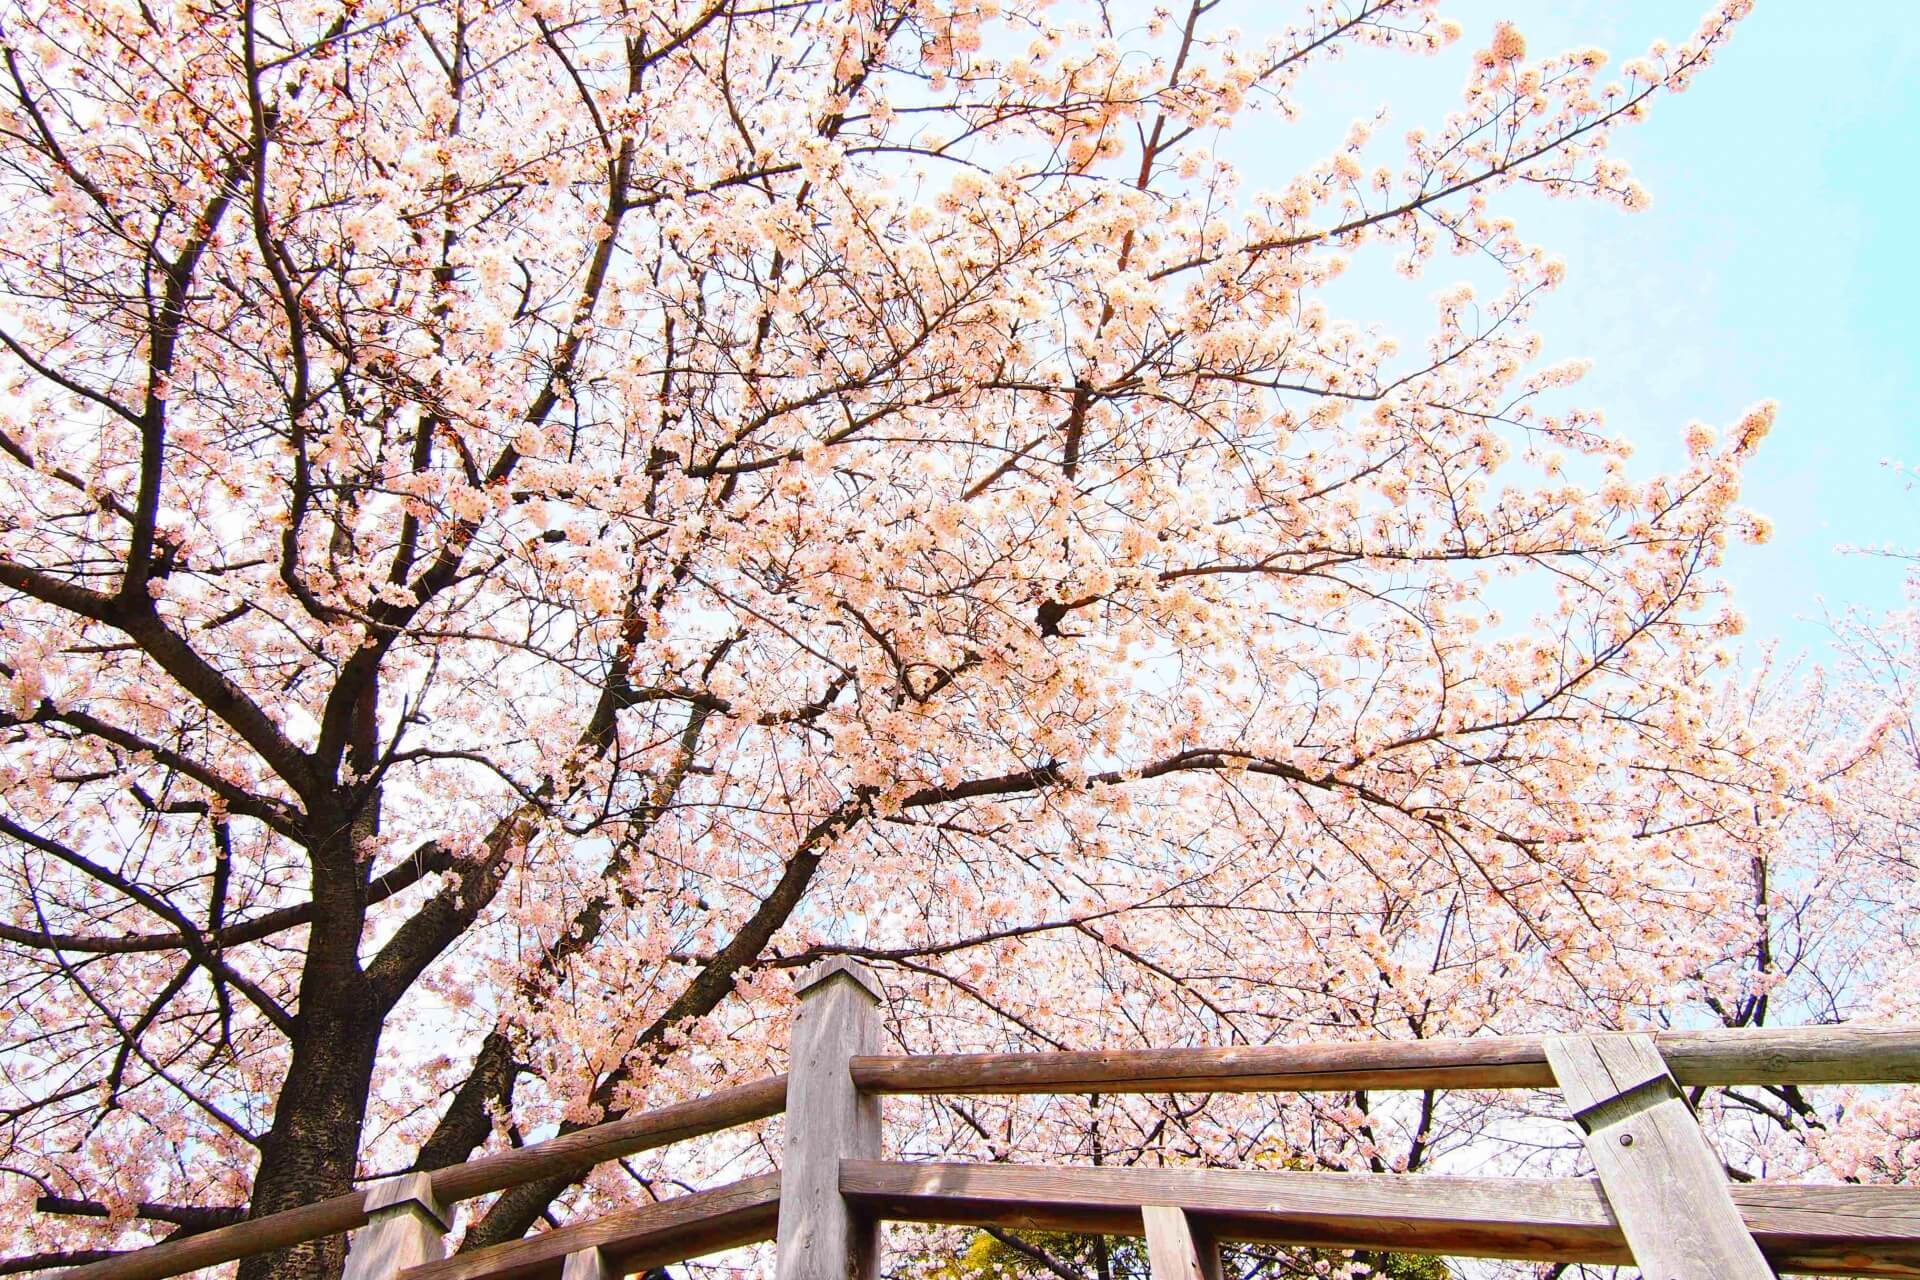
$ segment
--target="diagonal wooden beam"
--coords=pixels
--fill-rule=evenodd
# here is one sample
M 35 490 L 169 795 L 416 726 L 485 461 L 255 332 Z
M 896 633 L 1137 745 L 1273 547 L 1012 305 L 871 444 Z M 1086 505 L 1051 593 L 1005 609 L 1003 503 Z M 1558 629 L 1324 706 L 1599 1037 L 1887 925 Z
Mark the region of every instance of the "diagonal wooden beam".
M 1724 1165 L 1711 1149 L 1690 1108 L 1649 1035 L 1598 1034 L 1546 1037 L 1543 1046 L 1569 1108 L 1584 1134 L 1586 1147 L 1640 1271 L 1657 1280 L 1773 1280 L 1774 1272 L 1754 1240 L 1729 1191 Z
M 839 1179 L 843 1196 L 882 1218 L 1021 1229 L 1143 1235 L 1142 1205 L 1176 1206 L 1194 1229 L 1230 1240 L 1558 1262 L 1632 1263 L 1624 1235 L 1598 1181 L 1470 1178 L 1417 1175 L 1330 1174 L 1207 1169 L 1083 1168 L 844 1161 Z M 1750 1184 L 1731 1188 L 1733 1199 L 1764 1253 L 1784 1272 L 1872 1277 L 1920 1277 L 1920 1188 Z

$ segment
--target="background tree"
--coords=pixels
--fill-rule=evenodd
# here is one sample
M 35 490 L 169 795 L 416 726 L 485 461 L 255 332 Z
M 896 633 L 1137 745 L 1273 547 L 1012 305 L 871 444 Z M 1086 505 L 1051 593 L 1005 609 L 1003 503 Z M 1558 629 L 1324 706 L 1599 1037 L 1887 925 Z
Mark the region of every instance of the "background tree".
M 990 1228 L 975 1233 L 961 1252 L 933 1258 L 929 1273 L 961 1280 L 1145 1280 L 1150 1274 L 1144 1244 L 1139 1239 L 1039 1232 L 1016 1232 Z M 1222 1273 L 1237 1280 L 1292 1280 L 1358 1271 L 1385 1280 L 1448 1280 L 1450 1273 L 1442 1259 L 1412 1255 L 1372 1255 L 1357 1265 L 1345 1254 L 1257 1245 L 1235 1245 L 1222 1248 Z
M 1920 1015 L 1912 978 L 1920 889 L 1920 639 L 1920 580 L 1909 580 L 1909 607 L 1879 615 L 1850 614 L 1833 622 L 1838 653 L 1833 669 L 1797 681 L 1761 679 L 1729 698 L 1752 727 L 1735 728 L 1744 741 L 1757 732 L 1793 742 L 1809 765 L 1805 778 L 1785 789 L 1800 800 L 1754 833 L 1745 919 L 1728 931 L 1725 955 L 1704 971 L 1694 1000 L 1726 1026 L 1874 1019 L 1910 1022 Z M 1756 1177 L 1814 1167 L 1849 1180 L 1905 1182 L 1920 1168 L 1920 1089 L 1809 1090 L 1775 1088 L 1721 1092 L 1723 1152 Z
M 9 379 L 0 425 L 0 725 L 4 1223 L 49 1260 L 136 1241 L 187 1212 L 262 1213 L 694 1092 L 781 1059 L 788 968 L 850 950 L 886 969 L 899 1042 L 939 1048 L 1462 1033 L 1623 1021 L 1662 1004 L 1726 955 L 1701 922 L 1742 895 L 1747 857 L 1722 837 L 1800 767 L 1785 745 L 1742 749 L 1709 729 L 1720 638 L 1738 628 L 1713 575 L 1728 541 L 1764 531 L 1736 508 L 1739 468 L 1771 421 L 1760 407 L 1670 475 L 1630 477 L 1625 444 L 1555 397 L 1578 369 L 1539 363 L 1527 309 L 1562 273 L 1495 205 L 1512 186 L 1640 204 L 1611 136 L 1705 66 L 1747 4 L 1728 0 L 1689 41 L 1607 71 L 1594 50 L 1534 60 L 1510 26 L 1480 53 L 1458 109 L 1396 150 L 1365 131 L 1278 191 L 1245 198 L 1214 146 L 1247 111 L 1290 111 L 1323 62 L 1357 43 L 1426 52 L 1455 34 L 1423 1 L 1321 3 L 1272 39 L 1235 38 L 1210 0 L 1167 11 L 1001 1 L 246 0 L 218 5 L 24 0 L 2 19 L 0 338 Z M 1345 1099 L 949 1105 L 900 1115 L 901 1148 L 1134 1159 L 1267 1158 L 1417 1169 L 1468 1143 L 1478 1102 L 1385 1116 Z M 1323 296 L 1351 253 L 1393 254 L 1414 274 L 1447 249 L 1497 282 L 1442 292 L 1431 334 L 1407 348 L 1335 317 Z M 753 1140 L 517 1189 L 475 1215 L 467 1245 L 510 1238 L 568 1207 L 649 1194 L 769 1157 Z M 336 1241 L 249 1262 L 243 1276 L 327 1276 L 341 1259 Z

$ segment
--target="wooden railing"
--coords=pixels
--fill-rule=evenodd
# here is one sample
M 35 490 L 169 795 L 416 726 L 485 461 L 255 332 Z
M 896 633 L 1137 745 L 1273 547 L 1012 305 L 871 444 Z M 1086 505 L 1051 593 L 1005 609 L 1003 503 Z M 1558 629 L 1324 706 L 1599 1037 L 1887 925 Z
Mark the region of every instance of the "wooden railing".
M 602 1162 L 770 1117 L 786 1109 L 787 1079 L 780 1075 L 733 1088 L 712 1095 L 434 1171 L 426 1175 L 435 1203 L 443 1207 L 557 1174 L 582 1171 Z M 158 1280 L 352 1230 L 368 1223 L 366 1202 L 372 1191 L 365 1189 L 59 1272 L 60 1280 Z
M 345 1280 L 600 1280 L 756 1242 L 776 1241 L 777 1280 L 876 1280 L 882 1220 L 1146 1235 L 1154 1280 L 1218 1280 L 1218 1241 L 1635 1265 L 1653 1280 L 1761 1280 L 1778 1272 L 1920 1278 L 1920 1188 L 1729 1183 L 1680 1091 L 1688 1085 L 1920 1083 L 1920 1027 L 1776 1029 L 1140 1051 L 902 1056 L 879 1054 L 879 987 L 861 965 L 832 959 L 805 977 L 792 1038 L 792 1073 L 440 1170 L 388 1179 L 362 1190 L 64 1271 L 62 1280 L 155 1280 L 355 1229 Z M 1598 1179 L 1499 1179 L 1417 1175 L 1300 1173 L 1206 1168 L 1076 1168 L 994 1164 L 913 1164 L 881 1160 L 879 1098 L 886 1094 L 1149 1093 L 1558 1087 L 1584 1134 Z M 775 1115 L 787 1111 L 784 1171 L 579 1222 L 512 1243 L 441 1257 L 451 1204 Z
M 1549 1088 L 1557 1084 L 1541 1037 L 1508 1037 L 1241 1047 L 1064 1052 L 853 1057 L 849 1069 L 860 1090 L 882 1094 L 1174 1093 Z M 1671 1072 L 1682 1086 L 1899 1083 L 1920 1081 L 1920 1027 L 1822 1027 L 1665 1032 L 1651 1036 Z

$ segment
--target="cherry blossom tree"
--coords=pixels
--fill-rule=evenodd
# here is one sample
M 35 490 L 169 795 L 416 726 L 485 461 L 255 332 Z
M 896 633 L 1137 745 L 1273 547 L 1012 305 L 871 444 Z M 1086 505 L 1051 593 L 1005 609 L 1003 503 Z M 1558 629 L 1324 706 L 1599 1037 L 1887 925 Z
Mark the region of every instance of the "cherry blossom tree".
M 1499 27 L 1451 113 L 1395 142 L 1364 128 L 1274 192 L 1240 190 L 1233 126 L 1258 112 L 1288 117 L 1343 50 L 1435 51 L 1457 35 L 1426 0 L 1320 0 L 1271 37 L 1232 32 L 1216 0 L 1170 8 L 1029 0 L 237 0 L 21 0 L 3 19 L 0 466 L 0 892 L 3 1222 L 52 1262 L 337 1194 L 358 1180 L 602 1120 L 780 1066 L 791 968 L 843 951 L 885 972 L 892 1034 L 914 1049 L 1441 1035 L 1625 1020 L 1699 984 L 1727 947 L 1696 924 L 1748 892 L 1749 857 L 1728 833 L 1791 751 L 1760 761 L 1715 726 L 1715 682 L 1737 622 L 1715 576 L 1728 543 L 1766 532 L 1737 506 L 1740 471 L 1772 411 L 1691 433 L 1682 469 L 1638 476 L 1597 413 L 1565 405 L 1578 365 L 1543 363 L 1528 312 L 1564 273 L 1504 207 L 1523 191 L 1643 205 L 1612 140 L 1709 63 L 1749 5 L 1727 0 L 1689 40 L 1612 67 L 1593 49 L 1541 58 Z M 901 1147 L 1425 1165 L 1448 1133 L 1431 1102 L 1390 1141 L 1360 1098 L 1309 1105 L 1124 1103 L 902 1111 Z M 771 1158 L 755 1138 L 515 1190 L 473 1215 L 467 1245 L 518 1237 L 545 1217 Z M 1430 332 L 1404 346 L 1335 312 L 1328 287 L 1363 253 L 1417 275 L 1454 253 L 1497 284 L 1438 288 Z M 242 1276 L 328 1276 L 340 1264 L 338 1240 L 245 1263 Z
M 1915 930 L 1920 894 L 1920 615 L 1920 578 L 1909 581 L 1910 607 L 1881 614 L 1851 612 L 1833 623 L 1837 653 L 1832 672 L 1816 672 L 1795 688 L 1773 681 L 1780 705 L 1768 708 L 1764 678 L 1727 700 L 1743 709 L 1736 735 L 1751 743 L 1753 728 L 1791 743 L 1805 765 L 1803 774 L 1774 787 L 1776 819 L 1759 823 L 1751 834 L 1750 894 L 1720 960 L 1704 969 L 1693 999 L 1726 1026 L 1866 1020 L 1913 1022 L 1920 1016 L 1912 975 L 1920 937 Z M 1810 1090 L 1776 1087 L 1726 1092 L 1718 1098 L 1724 1146 L 1755 1174 L 1796 1172 L 1809 1167 L 1853 1181 L 1910 1181 L 1920 1166 L 1920 1088 Z

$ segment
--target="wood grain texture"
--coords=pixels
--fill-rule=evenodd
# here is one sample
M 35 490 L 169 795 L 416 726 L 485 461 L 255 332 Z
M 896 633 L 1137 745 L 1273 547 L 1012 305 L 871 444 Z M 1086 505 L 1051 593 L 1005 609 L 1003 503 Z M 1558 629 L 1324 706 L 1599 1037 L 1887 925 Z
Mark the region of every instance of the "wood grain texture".
M 1576 1118 L 1591 1113 L 1594 1109 L 1649 1086 L 1663 1086 L 1672 1082 L 1667 1066 L 1649 1035 L 1567 1035 L 1542 1037 L 1542 1047 L 1563 1097 Z
M 1141 1211 L 1148 1255 L 1151 1280 L 1204 1280 L 1196 1243 L 1184 1212 L 1179 1207 L 1163 1205 L 1143 1205 Z
M 1484 1039 L 1074 1053 L 904 1056 L 856 1055 L 851 1075 L 862 1090 L 877 1093 L 1187 1092 L 1375 1089 L 1551 1087 L 1555 1080 L 1538 1038 Z M 1653 1039 L 1680 1085 L 1920 1082 L 1920 1026 L 1799 1028 L 1663 1033 Z M 786 1104 L 787 1080 L 779 1076 L 432 1173 L 433 1192 L 444 1205 L 780 1113 Z M 355 1192 L 64 1271 L 61 1280 L 157 1280 L 363 1226 L 364 1192 Z
M 1203 1280 L 1225 1280 L 1219 1236 L 1203 1224 L 1197 1224 L 1189 1218 L 1188 1225 L 1192 1235 Z
M 403 1174 L 376 1183 L 365 1192 L 364 1207 L 369 1222 L 353 1234 L 341 1280 L 395 1280 L 402 1271 L 445 1255 L 444 1235 L 448 1226 L 446 1211 L 432 1198 L 430 1181 L 425 1174 Z
M 182 1240 L 166 1242 L 118 1257 L 60 1271 L 60 1280 L 158 1280 L 291 1245 L 353 1230 L 365 1224 L 364 1192 L 356 1191 L 301 1207 L 212 1230 Z
M 1040 1053 L 862 1056 L 851 1067 L 861 1089 L 877 1093 L 948 1093 L 959 1094 L 1221 1092 L 1552 1087 L 1555 1081 L 1539 1037 Z M 1653 1039 L 1681 1085 L 1876 1083 L 1920 1083 L 1920 1026 L 1826 1027 L 1661 1033 Z
M 432 1172 L 434 1191 L 442 1203 L 448 1204 L 488 1194 L 555 1174 L 579 1170 L 623 1156 L 764 1119 L 782 1112 L 786 1107 L 787 1078 L 783 1075 L 765 1078 L 516 1149 L 501 1152 Z
M 448 1211 L 434 1194 L 430 1176 L 425 1173 L 405 1173 L 385 1178 L 372 1184 L 364 1190 L 362 1209 L 370 1221 L 384 1210 L 403 1207 L 428 1215 L 443 1235 L 451 1227 L 452 1221 Z
M 1628 1035 L 1546 1037 L 1543 1045 L 1570 1110 L 1584 1131 L 1587 1150 L 1639 1269 L 1657 1280 L 1772 1280 L 1773 1270 L 1755 1242 L 1729 1192 L 1723 1163 L 1712 1150 L 1650 1036 Z
M 778 1213 L 780 1176 L 764 1175 L 721 1187 L 619 1212 L 486 1249 L 460 1254 L 401 1273 L 404 1280 L 560 1280 L 569 1255 L 599 1249 L 616 1274 L 628 1274 L 739 1246 L 772 1240 Z
M 789 1099 L 782 1164 L 784 1187 L 779 1213 L 775 1272 L 777 1280 L 876 1280 L 879 1264 L 878 1232 L 871 1220 L 844 1201 L 838 1186 L 839 1161 L 848 1158 L 875 1158 L 881 1153 L 880 1099 L 859 1092 L 847 1067 L 853 1055 L 873 1052 L 883 1038 L 877 1000 L 878 983 L 862 966 L 838 956 L 803 976 L 796 985 L 801 997 L 792 1030 Z
M 606 1252 L 602 1248 L 594 1247 L 575 1251 L 566 1255 L 562 1265 L 561 1280 L 620 1280 L 621 1273 L 612 1262 Z
M 785 1109 L 786 1077 L 776 1075 L 703 1097 L 432 1172 L 433 1195 L 442 1206 L 491 1193 L 552 1174 L 588 1168 L 594 1164 L 775 1115 Z M 358 1191 L 61 1272 L 61 1280 L 157 1280 L 351 1230 L 365 1224 L 364 1191 Z
M 841 1171 L 842 1194 L 884 1218 L 1021 1229 L 1143 1234 L 1142 1205 L 1169 1205 L 1185 1211 L 1196 1234 L 1205 1231 L 1230 1240 L 1563 1262 L 1630 1263 L 1625 1237 L 1598 1181 L 1459 1178 L 1424 1175 L 1325 1174 L 1236 1170 L 1075 1168 L 847 1161 Z M 1769 1259 L 1784 1272 L 1881 1277 L 1920 1277 L 1920 1188 L 1748 1185 L 1731 1188 L 1744 1220 Z
M 803 999 L 813 989 L 836 977 L 844 977 L 864 989 L 877 1005 L 885 999 L 885 992 L 875 974 L 859 961 L 846 955 L 834 955 L 819 961 L 805 970 L 795 982 L 795 995 Z

